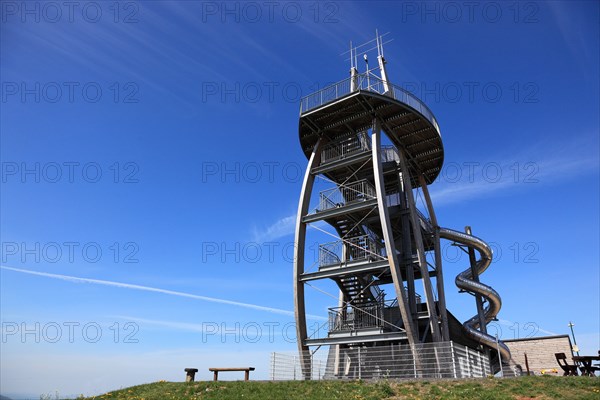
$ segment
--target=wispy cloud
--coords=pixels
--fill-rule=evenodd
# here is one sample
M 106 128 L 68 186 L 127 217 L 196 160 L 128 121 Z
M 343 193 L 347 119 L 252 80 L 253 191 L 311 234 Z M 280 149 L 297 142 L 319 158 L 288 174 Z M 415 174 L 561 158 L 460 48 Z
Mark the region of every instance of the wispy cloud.
M 505 159 L 500 162 L 480 162 L 474 172 L 469 170 L 466 164 L 464 170 L 459 171 L 462 176 L 458 182 L 448 182 L 449 177 L 444 178 L 444 172 L 439 176 L 437 184 L 435 182 L 431 189 L 431 195 L 435 205 L 445 205 L 467 200 L 496 194 L 501 191 L 505 193 L 509 190 L 522 190 L 543 185 L 557 184 L 569 179 L 594 171 L 598 171 L 598 156 L 583 156 L 578 153 L 573 152 L 577 157 L 567 155 L 555 152 L 547 152 L 558 155 L 548 158 L 542 158 L 535 161 L 516 161 L 520 160 L 531 160 L 536 158 L 523 156 L 510 160 Z M 490 176 L 486 176 L 485 170 L 489 166 L 489 171 Z M 447 172 L 454 177 L 455 172 Z
M 272 224 L 263 229 L 254 229 L 253 236 L 253 240 L 257 242 L 264 242 L 273 241 L 294 234 L 294 232 L 296 221 L 296 214 L 294 214 L 289 216 L 283 217 L 279 219 Z
M 589 67 L 594 57 L 597 57 L 597 52 L 591 51 L 594 47 L 589 45 L 589 39 L 586 35 L 586 30 L 581 27 L 587 22 L 586 15 L 587 10 L 582 6 L 578 11 L 578 7 L 572 7 L 567 3 L 550 1 L 545 3 L 550 11 L 549 15 L 553 17 L 556 24 L 565 43 L 572 55 L 572 59 L 576 62 L 582 72 L 588 80 L 592 78 L 590 74 L 593 70 Z
M 534 335 L 538 333 L 538 332 L 545 333 L 543 334 L 554 336 L 559 335 L 558 333 L 546 330 L 540 327 L 536 324 L 535 324 L 531 327 L 533 328 L 537 328 L 537 329 L 534 333 Z M 498 319 L 499 324 L 509 327 L 514 328 L 517 323 L 509 320 L 502 319 Z M 526 329 L 526 325 L 524 325 L 523 327 L 524 331 Z
M 252 309 L 277 314 L 289 316 L 295 316 L 292 311 L 269 307 L 248 303 L 204 296 L 159 288 L 119 282 L 70 276 L 22 269 L 2 265 L 1 269 L 32 275 L 56 279 L 74 283 L 85 283 L 143 291 L 158 293 L 192 299 Z M 324 317 L 307 315 L 308 318 L 322 320 Z
M 160 320 L 140 318 L 137 317 L 118 315 L 113 316 L 113 318 L 139 323 L 164 327 L 171 329 L 195 332 L 205 332 L 205 324 L 200 324 L 188 323 L 173 321 Z
M 263 243 L 289 237 L 291 241 L 295 232 L 296 218 L 297 218 L 296 214 L 280 218 L 265 228 L 254 228 L 252 235 L 252 240 L 258 243 Z M 318 221 L 310 224 L 308 227 L 322 231 L 332 231 L 331 225 L 324 221 Z
M 190 323 L 166 320 L 149 319 L 132 316 L 119 315 L 115 315 L 110 317 L 125 321 L 154 326 L 167 328 L 171 330 L 178 330 L 183 331 L 204 333 L 212 335 L 224 333 L 230 335 L 233 331 L 237 334 L 243 334 L 247 327 L 239 325 L 231 326 L 225 326 L 222 321 L 219 325 L 215 322 L 206 322 L 199 324 Z M 268 335 L 283 335 L 283 330 L 275 330 L 274 327 L 279 326 L 277 323 L 272 323 L 272 330 L 268 330 Z M 326 318 L 321 317 L 318 319 L 325 321 Z

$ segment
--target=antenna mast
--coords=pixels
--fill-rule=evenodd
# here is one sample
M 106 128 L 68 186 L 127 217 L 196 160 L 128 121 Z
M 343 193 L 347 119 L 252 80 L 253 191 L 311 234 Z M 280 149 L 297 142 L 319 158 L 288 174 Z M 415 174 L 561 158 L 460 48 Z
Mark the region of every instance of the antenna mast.
M 358 57 L 362 55 L 366 64 L 366 75 L 368 81 L 370 76 L 378 67 L 379 71 L 379 77 L 383 82 L 384 94 L 389 91 L 389 85 L 386 67 L 387 62 L 384 57 L 384 52 L 383 45 L 392 41 L 391 39 L 384 42 L 384 36 L 388 35 L 390 32 L 380 35 L 376 29 L 376 38 L 354 47 L 352 41 L 350 41 L 350 48 L 349 52 L 350 56 L 350 64 L 351 86 L 351 90 L 355 90 L 358 85 Z M 368 64 L 368 53 L 377 50 L 377 56 L 378 66 L 371 71 Z M 375 42 L 375 46 L 373 48 L 373 42 Z

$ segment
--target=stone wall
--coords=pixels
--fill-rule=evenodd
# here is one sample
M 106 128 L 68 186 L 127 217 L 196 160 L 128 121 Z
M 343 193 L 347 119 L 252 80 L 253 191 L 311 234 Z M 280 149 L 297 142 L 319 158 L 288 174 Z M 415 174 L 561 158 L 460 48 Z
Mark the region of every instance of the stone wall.
M 514 361 L 522 366 L 524 374 L 526 371 L 525 358 L 524 354 L 527 354 L 529 369 L 537 375 L 541 374 L 541 370 L 547 370 L 555 368 L 558 372 L 557 374 L 549 373 L 552 375 L 562 375 L 563 371 L 557 362 L 555 357 L 555 353 L 565 353 L 567 357 L 568 363 L 572 364 L 572 347 L 570 339 L 568 335 L 560 335 L 556 336 L 551 336 L 509 340 L 504 340 L 504 343 L 510 348 L 512 357 Z

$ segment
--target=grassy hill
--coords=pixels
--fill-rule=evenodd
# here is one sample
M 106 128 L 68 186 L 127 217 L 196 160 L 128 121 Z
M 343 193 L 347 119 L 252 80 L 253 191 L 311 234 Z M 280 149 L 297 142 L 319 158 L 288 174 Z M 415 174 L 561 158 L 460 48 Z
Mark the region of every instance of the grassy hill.
M 159 400 L 180 399 L 184 400 L 215 399 L 299 399 L 303 400 L 314 399 L 332 400 L 418 399 L 497 400 L 505 399 L 518 400 L 572 399 L 583 400 L 600 400 L 600 378 L 539 376 L 508 379 L 438 380 L 428 381 L 374 382 L 352 381 L 297 381 L 271 382 L 257 381 L 176 383 L 172 382 L 160 382 L 136 386 L 88 398 L 96 400 L 124 399 L 133 400 Z

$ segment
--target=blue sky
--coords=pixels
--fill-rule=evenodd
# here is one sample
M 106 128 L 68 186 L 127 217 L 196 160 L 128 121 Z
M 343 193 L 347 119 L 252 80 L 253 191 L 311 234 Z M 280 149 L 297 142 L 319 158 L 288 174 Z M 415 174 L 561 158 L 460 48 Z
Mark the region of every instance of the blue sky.
M 502 338 L 568 333 L 568 321 L 574 321 L 577 341 L 583 353 L 595 353 L 600 346 L 599 205 L 599 10 L 597 2 L 475 2 L 471 3 L 365 2 L 161 2 L 81 3 L 72 9 L 60 3 L 2 2 L 1 31 L 1 243 L 2 395 L 39 397 L 40 393 L 89 394 L 159 379 L 182 380 L 184 367 L 200 367 L 200 379 L 209 379 L 208 367 L 227 364 L 256 365 L 256 377 L 266 379 L 271 351 L 294 351 L 291 244 L 301 178 L 306 162 L 297 139 L 299 98 L 348 75 L 349 63 L 343 54 L 350 45 L 373 39 L 376 28 L 392 41 L 385 46 L 390 80 L 412 91 L 429 105 L 439 121 L 445 148 L 445 168 L 431 189 L 440 225 L 460 230 L 466 225 L 495 248 L 496 260 L 481 279 L 500 292 L 504 305 L 494 326 Z M 468 263 L 445 243 L 445 270 L 448 308 L 462 321 L 474 314 L 473 298 L 456 291 L 452 280 Z M 319 327 L 336 300 L 315 289 L 309 306 L 310 326 Z M 311 245 L 330 239 L 314 230 Z M 335 295 L 332 285 L 321 284 L 317 289 Z

